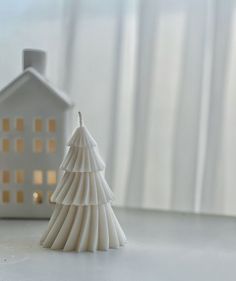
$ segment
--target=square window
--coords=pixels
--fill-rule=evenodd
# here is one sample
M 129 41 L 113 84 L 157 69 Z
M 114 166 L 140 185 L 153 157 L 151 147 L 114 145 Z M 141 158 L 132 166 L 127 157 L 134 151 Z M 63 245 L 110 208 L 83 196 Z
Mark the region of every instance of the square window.
M 5 152 L 9 152 L 10 148 L 10 143 L 9 139 L 4 139 L 6 138 L 2 139 L 2 151 Z
M 23 184 L 24 182 L 24 171 L 22 170 L 16 170 L 15 175 L 15 182 L 18 184 Z
M 24 192 L 22 190 L 18 190 L 16 193 L 16 202 L 19 203 L 23 203 L 24 201 Z
M 50 139 L 49 141 L 48 139 L 47 148 L 48 152 L 51 153 L 55 153 L 56 151 L 56 140 L 54 139 Z
M 36 153 L 41 153 L 43 150 L 43 141 L 40 139 L 36 139 L 34 140 L 34 144 L 33 151 Z
M 33 183 L 36 185 L 41 185 L 43 182 L 43 172 L 40 170 L 35 170 L 33 173 Z
M 35 118 L 34 123 L 34 128 L 35 132 L 42 132 L 42 119 L 40 118 Z
M 56 132 L 56 120 L 54 119 L 49 119 L 48 122 L 48 131 L 54 133 L 52 132 Z
M 34 203 L 37 204 L 41 204 L 42 202 L 42 193 L 38 191 L 34 191 L 32 197 L 34 198 L 32 198 Z
M 10 130 L 10 122 L 9 118 L 3 118 L 2 121 L 2 130 L 5 132 L 9 132 Z
M 16 152 L 21 153 L 24 151 L 24 140 L 22 138 L 18 138 L 17 140 L 16 138 L 16 142 L 15 149 L 16 147 Z
M 24 119 L 22 118 L 16 118 L 16 130 L 21 132 L 24 131 Z
M 48 170 L 50 171 L 47 171 L 47 184 L 50 185 L 55 185 L 57 181 L 56 176 L 56 171 L 52 170 Z
M 10 199 L 10 192 L 6 190 L 2 191 L 2 202 L 5 203 L 9 203 Z
M 3 184 L 7 184 L 10 183 L 10 172 L 7 170 L 3 170 L 2 173 L 2 182 Z

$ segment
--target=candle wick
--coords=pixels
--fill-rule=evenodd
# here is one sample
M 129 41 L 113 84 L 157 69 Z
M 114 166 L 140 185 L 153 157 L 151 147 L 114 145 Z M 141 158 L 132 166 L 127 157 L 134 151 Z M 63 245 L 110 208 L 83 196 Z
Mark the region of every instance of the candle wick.
M 79 118 L 80 127 L 84 126 L 83 125 L 83 121 L 81 112 L 80 111 L 78 112 Z

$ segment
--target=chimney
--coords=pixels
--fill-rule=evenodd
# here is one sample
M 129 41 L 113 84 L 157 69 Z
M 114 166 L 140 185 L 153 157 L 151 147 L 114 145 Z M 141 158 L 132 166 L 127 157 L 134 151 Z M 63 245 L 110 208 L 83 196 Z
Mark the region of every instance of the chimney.
M 45 74 L 46 64 L 46 52 L 42 51 L 43 50 L 31 49 L 24 49 L 23 52 L 23 70 L 24 70 L 29 67 L 31 67 L 38 71 L 39 73 L 43 75 Z

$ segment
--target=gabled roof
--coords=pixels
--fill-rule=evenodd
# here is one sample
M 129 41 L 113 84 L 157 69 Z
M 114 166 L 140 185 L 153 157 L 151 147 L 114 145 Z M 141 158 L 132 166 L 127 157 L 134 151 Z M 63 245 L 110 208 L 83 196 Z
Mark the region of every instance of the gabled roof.
M 36 70 L 30 67 L 26 69 L 19 75 L 3 88 L 0 91 L 0 103 L 11 95 L 16 93 L 17 89 L 18 89 L 33 76 L 36 80 L 40 81 L 49 91 L 51 93 L 60 100 L 67 106 L 72 106 L 73 104 L 69 97 L 62 91 L 53 86 L 47 79 Z

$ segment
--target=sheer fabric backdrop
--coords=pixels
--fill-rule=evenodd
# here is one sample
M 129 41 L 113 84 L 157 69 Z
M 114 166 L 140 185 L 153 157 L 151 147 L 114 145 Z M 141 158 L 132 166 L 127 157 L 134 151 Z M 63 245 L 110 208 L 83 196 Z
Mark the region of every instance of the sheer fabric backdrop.
M 91 132 L 95 135 L 107 164 L 107 178 L 116 195 L 116 205 L 236 215 L 236 209 L 236 25 L 236 0 L 101 0 L 36 0 L 15 0 L 0 2 L 0 59 L 0 86 L 2 87 L 21 71 L 21 50 L 27 47 L 42 48 L 48 52 L 48 78 L 68 92 L 76 104 L 74 111 L 68 120 L 68 131 L 75 127 L 77 120 L 76 111 L 81 110 Z

